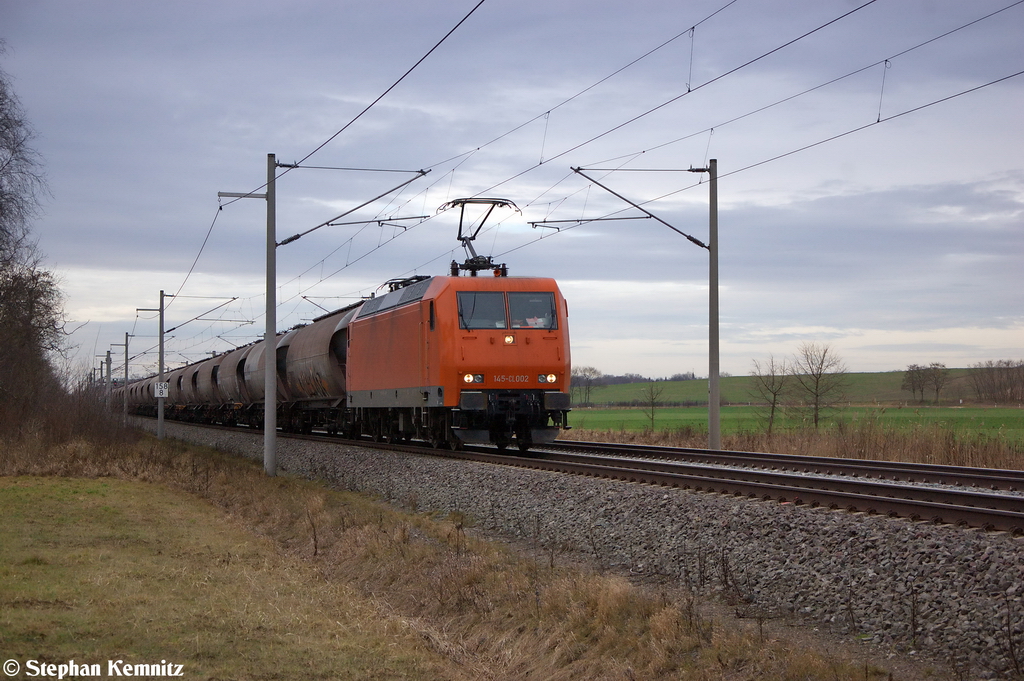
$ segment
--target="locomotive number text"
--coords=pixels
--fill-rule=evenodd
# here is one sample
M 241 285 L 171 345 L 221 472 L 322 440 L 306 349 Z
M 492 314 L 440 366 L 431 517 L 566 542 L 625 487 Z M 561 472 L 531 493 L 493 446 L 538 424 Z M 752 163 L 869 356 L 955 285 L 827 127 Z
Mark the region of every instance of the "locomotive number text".
M 525 383 L 529 382 L 529 376 L 525 375 L 494 375 L 494 382 L 499 383 Z

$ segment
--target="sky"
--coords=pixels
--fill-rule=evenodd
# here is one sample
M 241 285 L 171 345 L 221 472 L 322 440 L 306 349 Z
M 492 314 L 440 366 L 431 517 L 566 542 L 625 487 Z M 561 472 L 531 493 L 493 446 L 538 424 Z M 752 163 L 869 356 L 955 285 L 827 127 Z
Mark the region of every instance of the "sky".
M 156 371 L 157 319 L 152 311 L 166 291 L 167 364 L 174 367 L 250 342 L 264 332 L 266 201 L 217 197 L 219 192 L 263 192 L 269 155 L 300 168 L 277 168 L 277 240 L 311 229 L 385 194 L 341 219 L 277 248 L 278 329 L 283 330 L 374 293 L 390 278 L 447 274 L 451 260 L 467 257 L 457 239 L 459 215 L 439 208 L 456 197 L 501 197 L 519 207 L 494 211 L 473 246 L 509 266 L 510 275 L 554 277 L 568 300 L 573 365 L 655 377 L 708 372 L 709 253 L 673 230 L 709 241 L 710 191 L 708 161 L 717 160 L 721 370 L 732 375 L 750 374 L 754 360 L 790 357 L 802 343 L 827 343 L 854 372 L 890 371 L 938 361 L 952 367 L 1024 356 L 1024 7 L 1015 0 L 638 0 L 445 0 L 250 1 L 0 0 L 0 62 L 34 130 L 51 191 L 33 227 L 47 266 L 62 280 L 75 362 L 90 368 L 110 349 L 119 374 L 128 332 L 132 375 Z

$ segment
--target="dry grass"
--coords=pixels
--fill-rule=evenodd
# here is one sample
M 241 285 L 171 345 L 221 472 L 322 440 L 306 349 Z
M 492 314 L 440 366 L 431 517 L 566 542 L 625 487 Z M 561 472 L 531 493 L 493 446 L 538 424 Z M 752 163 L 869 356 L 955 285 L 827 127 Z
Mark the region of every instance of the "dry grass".
M 1003 438 L 977 433 L 961 433 L 936 425 L 916 426 L 912 428 L 886 428 L 869 418 L 850 423 L 841 422 L 834 428 L 816 430 L 812 428 L 775 432 L 770 436 L 762 432 L 722 435 L 722 448 L 728 450 L 923 463 L 1006 469 L 1024 469 L 1024 453 L 1019 446 Z M 642 431 L 572 429 L 571 439 L 579 440 L 699 448 L 707 448 L 707 433 L 697 429 L 688 428 L 674 431 Z
M 400 618 L 383 616 L 377 607 L 344 583 L 323 581 L 309 564 L 276 550 L 271 540 L 257 539 L 214 507 L 162 486 L 111 479 L 0 477 L 0 514 L 6 521 L 0 528 L 0 646 L 6 659 L 52 663 L 99 664 L 106 675 L 108 660 L 123 660 L 130 664 L 169 662 L 182 665 L 185 678 L 313 679 L 417 678 L 462 677 L 448 660 L 432 651 Z
M 372 604 L 385 626 L 375 645 L 411 645 L 400 633 L 410 631 L 447 665 L 437 678 L 512 679 L 855 679 L 890 678 L 878 668 L 761 634 L 756 625 L 712 620 L 706 606 L 691 596 L 647 591 L 618 576 L 597 574 L 554 563 L 546 555 L 526 556 L 466 532 L 467 519 L 458 514 L 445 518 L 399 510 L 359 495 L 328 490 L 322 484 L 293 478 L 266 478 L 256 464 L 211 451 L 147 439 L 99 446 L 80 441 L 54 447 L 28 443 L 0 448 L 0 476 L 110 477 L 158 484 L 191 493 L 220 507 L 241 524 L 274 543 L 286 558 L 300 561 L 303 568 L 287 568 L 294 579 L 309 586 L 307 603 L 283 601 L 277 606 L 291 616 L 319 603 L 324 611 L 343 608 L 335 590 L 347 590 Z M 223 603 L 238 602 L 243 611 L 255 607 L 249 599 L 236 598 L 228 580 L 212 582 L 203 590 Z M 239 583 L 252 583 L 253 567 L 242 563 L 222 569 Z M 295 657 L 263 660 L 264 673 L 251 678 L 272 678 Z M 146 610 L 154 621 L 180 616 L 159 602 Z M 249 645 L 262 635 L 239 625 L 235 638 Z M 306 650 L 336 644 L 310 638 Z M 183 553 L 183 564 L 200 559 Z M 139 537 L 152 541 L 146 530 Z M 229 656 L 227 647 L 216 655 Z

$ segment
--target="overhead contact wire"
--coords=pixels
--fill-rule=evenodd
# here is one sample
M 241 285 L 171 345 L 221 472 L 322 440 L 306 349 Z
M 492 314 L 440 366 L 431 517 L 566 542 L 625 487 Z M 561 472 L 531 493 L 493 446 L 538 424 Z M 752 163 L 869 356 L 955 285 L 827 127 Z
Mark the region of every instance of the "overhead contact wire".
M 449 38 L 461 25 L 467 21 L 486 0 L 480 0 L 475 6 L 429 50 L 407 70 L 404 74 L 346 124 L 294 164 L 293 167 L 286 167 L 275 179 L 279 178 L 286 174 L 321 150 L 350 127 L 393 90 Z M 266 182 L 252 192 L 257 192 L 266 187 Z M 229 205 L 240 199 L 236 198 L 224 205 Z
M 739 0 L 731 0 L 724 5 L 696 23 L 691 27 L 677 34 L 587 87 L 552 107 L 545 112 L 537 115 L 532 118 L 491 140 L 472 149 L 429 166 L 433 167 L 450 162 L 464 155 L 473 153 L 493 144 L 518 131 L 571 102 L 643 60 L 685 35 L 693 32 L 696 27 L 706 22 L 738 1 Z
M 565 150 L 548 159 L 543 163 L 549 163 L 598 140 L 654 113 L 686 96 L 756 63 L 784 49 L 873 4 L 879 0 L 869 0 L 863 4 L 823 24 L 764 53 L 709 80 L 635 116 L 587 140 Z M 481 193 L 486 193 L 529 172 L 539 166 L 532 166 L 511 177 L 488 188 Z
M 985 83 L 878 120 L 843 132 L 818 141 L 760 161 L 726 173 L 719 174 L 718 179 L 744 172 L 842 138 L 867 129 L 966 95 L 1019 76 L 1024 75 L 1024 69 Z M 646 205 L 681 193 L 697 187 L 702 183 L 698 182 L 646 201 L 638 202 L 639 205 Z M 500 257 L 534 244 L 548 237 L 544 236 L 522 244 L 495 256 Z M 557 234 L 602 218 L 580 219 L 579 224 L 562 228 Z M 602 217 L 614 216 L 628 209 L 623 209 Z
M 723 127 L 757 114 L 866 71 L 942 39 L 1019 5 L 1024 4 L 1024 0 L 1018 0 L 1011 4 L 924 41 L 907 48 L 884 59 L 879 60 L 799 92 L 712 126 L 683 136 L 643 150 L 591 163 L 585 165 L 590 167 L 600 164 L 612 162 L 629 157 L 633 158 L 697 136 L 706 133 L 713 133 L 714 129 Z

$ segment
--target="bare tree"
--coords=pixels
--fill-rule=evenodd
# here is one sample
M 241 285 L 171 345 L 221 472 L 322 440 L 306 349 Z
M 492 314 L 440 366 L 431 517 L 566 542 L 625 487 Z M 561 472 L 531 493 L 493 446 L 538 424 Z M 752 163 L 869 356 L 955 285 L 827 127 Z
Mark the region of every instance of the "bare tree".
M 658 401 L 664 390 L 664 384 L 652 381 L 644 384 L 643 388 L 641 388 L 641 395 L 640 402 L 644 412 L 649 420 L 651 433 L 653 432 L 655 423 L 655 414 Z
M 847 382 L 845 365 L 829 344 L 812 343 L 804 343 L 799 347 L 792 364 L 794 387 L 797 393 L 803 400 L 809 411 L 815 428 L 819 426 L 821 416 L 844 399 Z
M 41 196 L 47 193 L 46 183 L 41 169 L 41 159 L 30 143 L 35 135 L 25 118 L 19 102 L 10 86 L 7 74 L 0 70 L 0 265 L 32 257 L 33 244 L 30 239 L 29 221 L 38 214 Z M 0 56 L 4 51 L 4 45 L 0 41 Z
M 50 360 L 61 350 L 64 339 L 63 296 L 53 275 L 40 267 L 40 258 L 31 239 L 29 222 L 39 211 L 41 195 L 46 192 L 39 156 L 30 145 L 33 135 L 4 72 L 0 71 L 0 424 L 21 424 L 33 414 L 46 397 L 60 388 Z
M 602 377 L 602 372 L 595 368 L 590 366 L 573 366 L 571 373 L 571 388 L 576 394 L 576 402 L 580 405 L 589 405 L 591 401 L 591 393 L 596 381 Z
M 949 371 L 943 363 L 936 363 L 932 362 L 927 369 L 927 378 L 928 386 L 932 388 L 935 392 L 935 398 L 936 404 L 939 400 L 941 391 L 948 381 L 949 375 Z M 922 399 L 923 397 L 923 389 L 922 391 Z
M 924 402 L 924 392 L 927 385 L 928 377 L 928 371 L 926 367 L 916 364 L 911 364 L 906 369 L 901 386 L 901 389 L 910 391 L 915 399 L 918 393 L 921 393 L 920 401 Z
M 756 400 L 765 404 L 766 433 L 771 436 L 776 419 L 782 409 L 786 392 L 790 385 L 789 368 L 785 360 L 776 361 L 773 355 L 769 355 L 768 359 L 763 365 L 754 359 L 753 363 L 754 367 L 751 379 L 750 393 Z
M 1024 360 L 1000 360 L 996 361 L 988 360 L 971 366 L 968 376 L 971 385 L 979 400 L 997 402 L 1017 402 L 1024 399 Z

